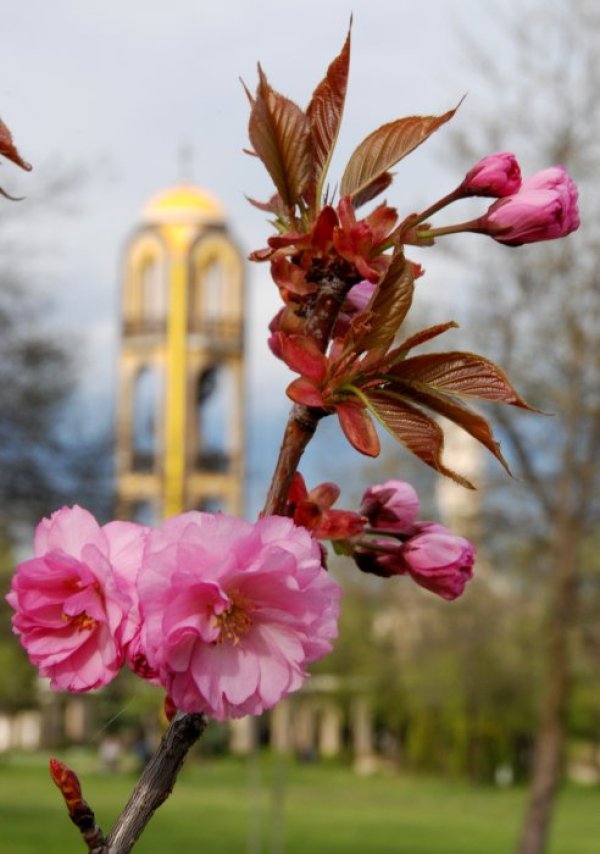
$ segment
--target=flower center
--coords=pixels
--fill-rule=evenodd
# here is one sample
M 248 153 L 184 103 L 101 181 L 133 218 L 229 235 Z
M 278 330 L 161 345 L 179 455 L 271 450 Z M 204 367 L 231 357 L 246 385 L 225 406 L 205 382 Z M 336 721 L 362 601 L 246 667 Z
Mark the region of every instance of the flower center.
M 63 613 L 62 617 L 64 621 L 69 622 L 72 628 L 79 632 L 84 631 L 91 631 L 97 625 L 97 621 L 91 617 L 84 611 L 74 616 Z
M 240 637 L 248 632 L 252 625 L 252 620 L 249 613 L 252 608 L 251 602 L 236 589 L 228 594 L 232 604 L 224 611 L 215 618 L 220 631 L 220 633 L 217 643 L 221 643 L 227 641 L 231 643 L 235 646 L 239 643 Z

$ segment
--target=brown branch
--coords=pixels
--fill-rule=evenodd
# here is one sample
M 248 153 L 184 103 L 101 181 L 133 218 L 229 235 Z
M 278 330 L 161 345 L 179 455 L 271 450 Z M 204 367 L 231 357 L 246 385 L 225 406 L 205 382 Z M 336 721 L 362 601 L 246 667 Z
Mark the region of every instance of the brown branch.
M 328 413 L 324 410 L 295 404 L 291 409 L 263 511 L 264 515 L 283 515 L 284 511 L 292 480 L 304 451 L 315 432 L 319 420 Z M 308 313 L 303 333 L 316 342 L 323 353 L 326 349 L 340 308 L 351 285 L 334 275 L 327 274 L 326 278 L 319 282 L 319 289 L 315 300 Z
M 207 724 L 207 718 L 202 714 L 183 714 L 175 717 L 165 734 L 158 749 L 144 770 L 128 802 L 108 836 L 106 854 L 128 854 L 131 850 L 156 810 L 167 798 L 171 793 L 182 765 L 189 750 L 202 734 Z

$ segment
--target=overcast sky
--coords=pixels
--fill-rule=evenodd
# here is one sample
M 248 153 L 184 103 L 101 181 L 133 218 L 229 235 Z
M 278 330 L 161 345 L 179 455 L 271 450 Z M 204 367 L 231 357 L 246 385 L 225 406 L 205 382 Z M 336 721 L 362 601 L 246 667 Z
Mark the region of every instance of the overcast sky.
M 30 176 L 6 165 L 1 170 L 3 187 L 26 197 L 18 216 L 23 220 L 57 157 L 66 166 L 82 166 L 89 178 L 73 200 L 77 214 L 64 218 L 51 208 L 36 220 L 35 244 L 54 250 L 45 254 L 40 277 L 56 303 L 55 323 L 66 337 L 78 336 L 88 407 L 105 411 L 114 387 L 118 310 L 120 253 L 127 235 L 137 225 L 142 207 L 153 194 L 179 180 L 178 151 L 183 144 L 194 148 L 193 180 L 221 199 L 230 217 L 231 228 L 245 252 L 264 244 L 269 231 L 262 214 L 246 204 L 243 194 L 266 199 L 272 188 L 259 162 L 244 155 L 248 108 L 238 77 L 253 88 L 259 59 L 273 86 L 304 105 L 345 38 L 351 8 L 354 12 L 351 78 L 344 122 L 332 177 L 358 142 L 376 126 L 405 114 L 444 112 L 466 92 L 470 95 L 455 121 L 468 122 L 476 111 L 479 83 L 465 59 L 459 28 L 470 30 L 491 51 L 497 48 L 493 14 L 501 0 L 431 0 L 427 3 L 381 0 L 303 0 L 302 4 L 270 0 L 204 2 L 200 0 L 30 0 L 21 4 L 4 0 L 0 8 L 0 115 L 12 129 L 23 155 L 36 166 Z M 251 428 L 256 434 L 267 388 L 272 401 L 274 382 L 283 388 L 290 375 L 275 364 L 264 344 L 266 324 L 278 305 L 264 266 L 248 270 L 250 343 L 249 351 Z M 468 166 L 444 165 L 443 132 L 401 165 L 389 199 L 404 214 L 437 198 L 457 184 Z M 435 293 L 436 272 L 449 261 L 427 256 L 428 293 Z

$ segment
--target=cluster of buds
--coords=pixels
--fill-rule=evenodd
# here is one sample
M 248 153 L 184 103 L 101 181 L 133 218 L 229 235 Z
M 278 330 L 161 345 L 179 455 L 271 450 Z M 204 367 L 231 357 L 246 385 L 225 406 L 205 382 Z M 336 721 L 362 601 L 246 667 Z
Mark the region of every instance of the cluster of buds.
M 302 475 L 297 473 L 293 482 L 286 510 L 296 523 L 309 529 L 316 539 L 332 541 L 336 552 L 352 557 L 360 571 L 387 578 L 406 574 L 419 585 L 447 600 L 452 600 L 463 594 L 467 582 L 472 578 L 475 548 L 467 539 L 456 535 L 439 523 L 419 520 L 420 504 L 416 491 L 409 483 L 394 479 L 368 487 L 363 496 L 358 512 L 332 509 L 341 491 L 335 483 L 323 483 L 308 492 Z
M 577 186 L 564 167 L 559 165 L 544 169 L 525 179 L 521 179 L 521 170 L 515 155 L 509 152 L 499 152 L 485 157 L 470 170 L 458 188 L 408 223 L 417 242 L 430 244 L 434 237 L 468 231 L 486 234 L 505 245 L 514 246 L 564 237 L 580 226 Z M 497 199 L 481 217 L 465 223 L 438 228 L 417 228 L 418 223 L 455 201 L 469 196 L 485 196 Z

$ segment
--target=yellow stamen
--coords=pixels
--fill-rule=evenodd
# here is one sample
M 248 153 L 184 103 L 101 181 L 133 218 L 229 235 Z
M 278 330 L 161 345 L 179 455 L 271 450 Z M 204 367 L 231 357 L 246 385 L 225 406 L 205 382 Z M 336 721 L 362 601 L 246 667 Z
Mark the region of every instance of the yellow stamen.
M 97 621 L 91 617 L 84 611 L 77 615 L 73 616 L 63 613 L 62 618 L 65 622 L 69 622 L 73 628 L 74 628 L 79 632 L 92 630 L 97 625 Z
M 215 617 L 220 633 L 217 643 L 230 642 L 235 646 L 240 642 L 240 637 L 248 632 L 252 625 L 252 620 L 249 613 L 252 608 L 250 601 L 237 590 L 228 593 L 231 600 L 231 605 L 224 611 Z

